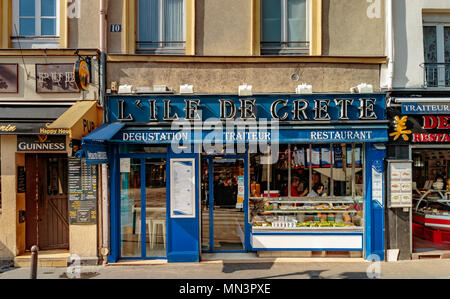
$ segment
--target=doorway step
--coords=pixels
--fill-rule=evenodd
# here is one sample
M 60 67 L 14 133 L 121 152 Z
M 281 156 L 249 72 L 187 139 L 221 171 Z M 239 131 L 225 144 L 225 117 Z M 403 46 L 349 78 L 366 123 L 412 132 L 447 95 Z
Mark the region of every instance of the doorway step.
M 57 267 L 55 268 L 64 267 L 68 267 L 68 260 L 70 255 L 69 250 L 48 250 L 44 251 L 38 251 L 38 267 Z M 31 267 L 31 252 L 27 252 L 14 258 L 14 267 L 20 268 L 24 268 Z

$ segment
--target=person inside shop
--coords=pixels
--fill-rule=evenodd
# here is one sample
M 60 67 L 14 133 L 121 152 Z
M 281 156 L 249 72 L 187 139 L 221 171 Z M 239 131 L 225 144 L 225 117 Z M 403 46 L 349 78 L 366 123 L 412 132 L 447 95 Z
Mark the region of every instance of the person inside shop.
M 312 177 L 312 185 L 314 186 L 316 184 L 321 183 L 320 174 L 316 172 L 313 172 Z
M 300 181 L 298 177 L 294 177 L 292 178 L 291 187 L 291 197 L 300 197 L 300 195 L 298 191 L 298 186 L 299 188 Z M 289 195 L 288 190 L 288 186 L 287 186 L 284 191 L 284 196 L 288 196 Z
M 297 172 L 299 180 L 299 184 L 297 188 L 297 190 L 300 194 L 301 197 L 307 195 L 309 191 L 308 192 L 309 184 L 309 172 L 306 170 L 302 168 L 299 168 Z
M 324 186 L 321 182 L 314 184 L 313 188 L 312 186 L 312 191 L 307 196 L 316 197 L 324 196 Z

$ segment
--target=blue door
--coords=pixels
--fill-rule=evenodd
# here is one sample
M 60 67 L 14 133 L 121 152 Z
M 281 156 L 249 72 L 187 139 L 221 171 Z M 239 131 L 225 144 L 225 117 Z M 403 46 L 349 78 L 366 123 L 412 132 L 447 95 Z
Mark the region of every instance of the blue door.
M 202 161 L 202 195 L 201 218 L 202 216 L 201 236 L 202 252 L 243 252 L 247 251 L 249 247 L 247 201 L 248 200 L 247 187 L 248 170 L 247 157 L 240 155 L 227 156 L 207 156 Z

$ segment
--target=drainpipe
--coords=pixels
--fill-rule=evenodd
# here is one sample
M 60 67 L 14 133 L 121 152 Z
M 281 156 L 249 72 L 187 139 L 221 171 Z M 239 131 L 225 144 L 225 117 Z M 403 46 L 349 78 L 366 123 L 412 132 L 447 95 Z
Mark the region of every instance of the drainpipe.
M 387 48 L 387 58 L 388 62 L 387 71 L 387 88 L 389 92 L 392 91 L 394 74 L 394 36 L 393 13 L 393 0 L 386 0 L 386 22 L 387 28 L 386 32 Z
M 100 100 L 103 111 L 103 123 L 107 122 L 106 111 L 107 107 L 106 106 L 106 54 L 107 48 L 106 23 L 107 21 L 106 17 L 108 0 L 100 0 L 100 6 L 99 16 L 100 44 L 99 48 L 100 52 L 99 82 L 100 96 Z M 101 253 L 103 256 L 103 264 L 106 264 L 107 260 L 107 256 L 109 253 L 109 202 L 108 173 L 108 169 L 107 164 L 101 164 L 102 202 L 102 224 L 101 249 Z

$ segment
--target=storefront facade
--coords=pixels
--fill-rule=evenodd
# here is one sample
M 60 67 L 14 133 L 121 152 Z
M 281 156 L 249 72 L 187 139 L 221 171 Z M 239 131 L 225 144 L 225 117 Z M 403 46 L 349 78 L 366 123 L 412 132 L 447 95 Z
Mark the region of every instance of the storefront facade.
M 202 253 L 229 252 L 257 252 L 261 254 L 277 252 L 359 252 L 367 259 L 372 259 L 374 254 L 384 260 L 384 243 L 383 162 L 387 137 L 387 125 L 385 111 L 385 96 L 381 94 L 315 94 L 307 95 L 278 94 L 241 97 L 230 95 L 129 95 L 108 97 L 108 122 L 82 139 L 87 164 L 108 163 L 110 168 L 110 248 L 109 263 L 122 259 L 166 259 L 170 262 L 185 262 L 200 261 Z
M 393 236 L 389 236 L 391 249 L 395 243 L 402 254 L 402 258 L 408 259 L 412 256 L 429 252 L 444 250 L 448 250 L 450 245 L 450 225 L 448 196 L 448 164 L 450 149 L 448 143 L 450 139 L 448 133 L 449 105 L 450 101 L 444 97 L 427 97 L 414 98 L 403 96 L 392 98 L 392 104 L 387 113 L 392 122 L 390 128 L 388 151 L 389 160 L 393 162 L 402 161 L 410 170 L 412 175 L 409 181 L 404 183 L 410 184 L 409 190 L 405 190 L 410 197 L 409 201 L 402 204 L 400 197 L 395 196 L 398 192 L 388 191 L 396 188 L 395 184 L 387 187 L 390 212 L 399 215 L 403 214 L 402 220 L 395 223 L 387 222 L 388 232 L 402 227 L 405 233 L 393 243 Z M 387 172 L 388 177 L 393 175 Z
M 0 49 L 0 81 L 4 87 L 0 91 L 0 263 L 22 267 L 29 267 L 31 246 L 38 245 L 41 254 L 46 254 L 48 265 L 67 266 L 69 255 L 75 255 L 94 264 L 98 264 L 98 228 L 97 223 L 78 225 L 71 221 L 71 194 L 69 178 L 69 162 L 81 148 L 81 138 L 93 130 L 102 123 L 102 110 L 98 101 L 98 88 L 92 85 L 81 91 L 76 84 L 74 73 L 74 66 L 80 58 L 72 51 L 60 50 L 17 50 Z M 97 50 L 80 50 L 79 55 L 93 57 L 97 55 Z M 92 63 L 92 83 L 97 84 L 97 63 Z M 96 198 L 102 193 L 99 188 Z

